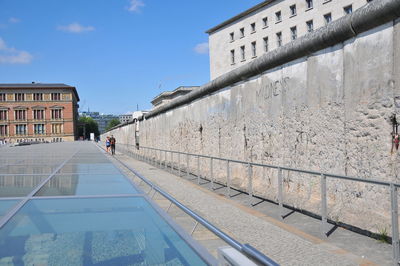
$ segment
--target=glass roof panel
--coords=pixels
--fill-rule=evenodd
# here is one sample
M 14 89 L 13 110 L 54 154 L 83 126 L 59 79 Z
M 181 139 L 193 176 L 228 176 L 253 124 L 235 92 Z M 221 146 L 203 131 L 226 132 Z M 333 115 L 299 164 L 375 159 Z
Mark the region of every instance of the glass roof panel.
M 168 265 L 207 265 L 200 257 L 154 209 L 143 197 L 130 197 L 128 198 L 47 199 L 30 200 L 0 231 L 0 259 L 27 265 Z
M 101 174 L 103 175 L 95 174 L 69 174 L 67 175 L 57 175 L 44 185 L 35 196 L 58 196 L 81 195 L 100 195 L 123 194 L 137 194 L 138 192 L 128 180 L 122 174 Z

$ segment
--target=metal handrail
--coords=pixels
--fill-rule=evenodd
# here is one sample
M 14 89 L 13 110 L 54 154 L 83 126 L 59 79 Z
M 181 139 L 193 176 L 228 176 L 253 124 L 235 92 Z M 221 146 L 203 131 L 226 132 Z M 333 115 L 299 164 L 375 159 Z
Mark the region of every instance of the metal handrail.
M 282 172 L 283 170 L 320 176 L 321 202 L 321 228 L 322 234 L 327 238 L 329 230 L 328 226 L 327 181 L 327 177 L 365 183 L 385 186 L 389 188 L 391 207 L 392 248 L 393 252 L 393 261 L 395 264 L 400 263 L 400 244 L 399 235 L 398 212 L 398 205 L 397 194 L 400 184 L 391 182 L 382 181 L 371 179 L 362 179 L 362 178 L 315 171 L 294 168 L 282 166 L 264 164 L 225 158 L 198 154 L 188 153 L 177 151 L 161 149 L 143 146 L 138 147 L 130 144 L 122 144 L 122 146 L 126 146 L 129 152 L 129 146 L 131 146 L 138 151 L 137 155 L 152 163 L 152 159 L 149 158 L 157 157 L 158 155 L 146 154 L 146 149 L 152 151 L 160 151 L 160 156 L 159 163 L 161 168 L 162 162 L 161 153 L 165 152 L 164 167 L 168 168 L 167 161 L 167 153 L 170 153 L 171 170 L 174 166 L 173 154 L 179 154 L 178 159 L 178 171 L 181 172 L 180 155 L 194 156 L 197 160 L 197 182 L 200 183 L 200 175 L 199 158 L 206 158 L 210 160 L 210 180 L 211 188 L 214 189 L 213 164 L 213 160 L 225 161 L 227 164 L 227 188 L 229 196 L 231 187 L 230 182 L 230 163 L 240 163 L 248 166 L 248 186 L 247 191 L 250 198 L 253 198 L 253 189 L 252 180 L 253 176 L 252 169 L 253 166 L 258 166 L 270 168 L 278 170 L 278 202 L 280 215 L 283 220 L 284 215 L 283 192 L 283 177 Z M 188 157 L 187 160 L 187 167 L 186 172 L 189 177 L 189 168 Z M 143 153 L 140 154 L 142 149 Z
M 151 189 L 156 191 L 175 205 L 202 225 L 223 240 L 228 244 L 240 252 L 258 263 L 261 263 L 262 265 L 275 266 L 279 265 L 271 259 L 250 245 L 248 244 L 242 244 L 225 233 L 195 212 L 178 201 L 176 199 L 146 178 L 138 172 L 130 167 L 119 159 L 115 157 L 114 158 L 121 164 L 128 169 L 138 177 L 144 182 L 151 187 Z

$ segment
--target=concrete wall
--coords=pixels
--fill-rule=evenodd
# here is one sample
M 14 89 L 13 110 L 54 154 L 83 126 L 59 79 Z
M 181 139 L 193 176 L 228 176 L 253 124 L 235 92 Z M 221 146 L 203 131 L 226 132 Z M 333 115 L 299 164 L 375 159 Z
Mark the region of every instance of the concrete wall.
M 399 114 L 400 102 L 400 27 L 398 21 L 392 21 L 361 34 L 347 41 L 317 52 L 307 57 L 301 58 L 230 86 L 185 105 L 151 117 L 140 124 L 140 145 L 283 166 L 321 171 L 399 183 L 399 155 L 397 151 L 391 152 L 392 145 L 391 138 L 392 127 L 390 115 Z M 330 218 L 379 233 L 386 227 L 390 233 L 390 201 L 388 189 L 384 187 L 328 178 L 328 209 Z M 319 176 L 314 176 L 284 172 L 284 191 L 285 203 L 320 214 L 320 187 Z M 257 195 L 277 200 L 277 171 L 255 167 L 253 183 Z M 106 133 L 115 135 L 119 144 L 125 143 L 134 144 L 134 124 Z M 232 176 L 234 185 L 244 190 L 247 186 L 247 168 L 233 164 Z M 215 164 L 214 169 L 216 178 L 225 183 L 225 165 Z M 201 166 L 204 172 L 208 172 L 208 162 L 203 161 Z M 190 161 L 194 168 L 195 162 Z

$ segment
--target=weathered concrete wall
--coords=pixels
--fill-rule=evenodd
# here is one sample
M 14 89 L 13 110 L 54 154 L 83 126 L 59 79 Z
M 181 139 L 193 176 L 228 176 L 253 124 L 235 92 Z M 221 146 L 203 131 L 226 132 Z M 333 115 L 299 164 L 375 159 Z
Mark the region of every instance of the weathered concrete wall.
M 215 93 L 192 102 L 184 106 L 167 111 L 142 122 L 140 126 L 140 145 L 144 146 L 188 152 L 269 164 L 321 171 L 399 183 L 399 155 L 397 151 L 391 152 L 391 128 L 390 115 L 399 114 L 400 102 L 400 25 L 396 20 L 370 30 L 352 39 L 291 62 L 225 88 Z M 330 218 L 377 232 L 390 228 L 390 201 L 388 189 L 384 187 L 328 178 L 328 209 Z M 320 182 L 318 176 L 284 172 L 285 203 L 320 214 Z M 271 199 L 277 199 L 277 170 L 255 168 L 253 182 L 256 194 Z M 134 144 L 134 124 L 108 132 L 116 136 L 119 143 Z M 243 189 L 247 187 L 246 168 L 239 165 L 233 165 L 232 176 L 234 185 Z M 216 178 L 225 183 L 225 165 L 216 164 L 214 168 Z M 209 163 L 203 160 L 201 168 L 207 173 Z

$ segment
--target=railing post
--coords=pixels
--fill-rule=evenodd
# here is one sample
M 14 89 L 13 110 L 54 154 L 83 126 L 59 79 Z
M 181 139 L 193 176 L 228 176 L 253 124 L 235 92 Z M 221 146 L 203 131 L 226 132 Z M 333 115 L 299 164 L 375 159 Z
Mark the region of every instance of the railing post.
M 231 189 L 230 184 L 230 164 L 229 160 L 225 161 L 227 162 L 226 166 L 227 182 L 227 196 L 229 197 L 231 196 L 230 189 Z
M 252 166 L 249 162 L 248 167 L 248 195 L 249 193 L 250 204 L 252 204 L 253 191 L 252 180 Z
M 178 153 L 178 176 L 181 176 L 181 170 L 180 159 L 180 155 L 181 155 L 179 151 Z
M 189 179 L 190 176 L 189 171 L 189 154 L 187 154 L 186 157 L 186 166 L 187 178 Z
M 210 157 L 210 178 L 211 184 L 210 182 L 211 186 L 211 189 L 214 190 L 214 186 L 213 175 L 213 159 L 214 158 Z
M 160 148 L 159 153 L 159 168 L 163 167 L 162 166 L 162 152 Z
M 167 166 L 167 152 L 165 149 L 164 156 L 165 154 L 164 159 L 164 167 L 166 170 Z
M 170 162 L 171 174 L 173 171 L 173 153 L 174 152 L 170 151 Z
M 323 236 L 326 237 L 327 237 L 328 228 L 327 215 L 327 195 L 326 180 L 326 176 L 323 174 L 321 174 L 321 231 Z
M 283 219 L 283 181 L 282 174 L 282 170 L 279 166 L 278 171 L 278 196 L 279 210 L 280 218 Z
M 392 239 L 393 259 L 394 265 L 398 265 L 400 257 L 399 251 L 399 247 L 400 247 L 399 243 L 398 212 L 397 192 L 397 188 L 392 182 L 390 185 L 391 205 L 391 216 L 392 224 L 391 222 L 392 228 Z
M 200 184 L 200 156 L 197 156 L 197 183 Z

